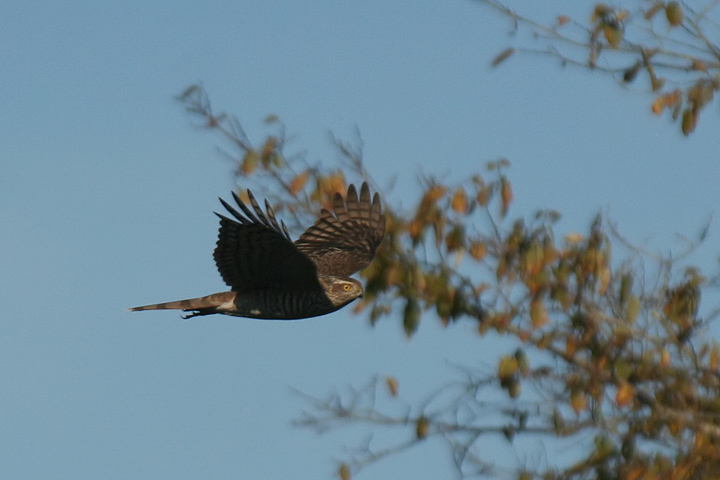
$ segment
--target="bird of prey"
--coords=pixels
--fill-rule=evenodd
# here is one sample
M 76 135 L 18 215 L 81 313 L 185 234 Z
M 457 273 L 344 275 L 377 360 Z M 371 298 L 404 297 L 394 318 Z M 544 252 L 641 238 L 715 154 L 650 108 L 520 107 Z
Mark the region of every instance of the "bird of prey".
M 191 313 L 184 318 L 220 313 L 229 315 L 262 319 L 298 319 L 323 315 L 338 310 L 363 295 L 362 283 L 349 276 L 370 264 L 384 236 L 386 223 L 378 192 L 372 198 L 367 183 L 363 183 L 358 194 L 354 185 L 350 185 L 345 198 L 339 193 L 334 194 L 331 212 L 323 208 L 318 219 L 293 243 L 284 222 L 279 223 L 266 199 L 264 212 L 248 189 L 249 207 L 233 192 L 239 211 L 221 198 L 222 204 L 233 218 L 216 213 L 220 219 L 219 237 L 214 252 L 215 263 L 223 279 L 232 290 L 197 298 L 130 308 L 131 311 L 166 309 L 180 309 Z

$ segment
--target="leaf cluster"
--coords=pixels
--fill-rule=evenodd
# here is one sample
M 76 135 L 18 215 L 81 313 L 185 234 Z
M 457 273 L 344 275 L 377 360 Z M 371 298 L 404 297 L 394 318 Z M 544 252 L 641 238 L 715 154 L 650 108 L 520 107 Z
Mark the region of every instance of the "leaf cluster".
M 656 116 L 666 113 L 678 123 L 683 134 L 688 136 L 696 128 L 701 111 L 713 102 L 715 94 L 720 88 L 720 47 L 716 42 L 720 27 L 716 2 L 686 2 L 651 0 L 628 2 L 626 7 L 617 7 L 602 3 L 589 4 L 587 19 L 578 19 L 559 13 L 553 22 L 547 23 L 524 16 L 498 0 L 477 0 L 483 4 L 488 5 L 512 21 L 513 32 L 526 27 L 533 33 L 534 43 L 541 43 L 545 46 L 528 46 L 508 47 L 496 56 L 492 63 L 495 67 L 519 51 L 547 56 L 560 60 L 563 65 L 571 65 L 611 75 L 620 85 L 627 86 L 643 76 L 647 81 L 641 89 L 649 92 L 653 99 L 649 108 Z
M 407 212 L 393 207 L 392 196 L 383 193 L 383 207 L 388 217 L 387 236 L 373 263 L 360 274 L 366 282 L 366 298 L 355 306 L 356 312 L 366 312 L 371 324 L 386 318 L 398 321 L 410 338 L 422 322 L 434 318 L 448 326 L 462 319 L 472 324 L 481 343 L 484 338 L 508 338 L 515 346 L 494 361 L 495 368 L 478 372 L 469 367 L 461 380 L 446 385 L 435 394 L 398 415 L 377 402 L 376 390 L 383 387 L 395 402 L 401 402 L 400 378 L 375 379 L 368 387 L 323 399 L 309 398 L 310 408 L 298 423 L 321 430 L 357 424 L 408 429 L 408 439 L 383 450 L 366 447 L 339 464 L 338 475 L 345 480 L 366 465 L 435 437 L 447 443 L 458 471 L 463 476 L 486 475 L 528 479 L 597 479 L 716 478 L 720 475 L 720 345 L 701 336 L 716 313 L 701 317 L 701 291 L 709 285 L 696 266 L 679 271 L 678 260 L 648 253 L 629 246 L 601 216 L 596 217 L 586 232 L 556 236 L 557 211 L 540 211 L 530 220 L 509 217 L 514 194 L 507 174 L 508 160 L 489 161 L 484 171 L 453 185 L 431 178 L 421 178 L 417 199 Z M 276 131 L 253 147 L 235 119 L 213 114 L 203 88 L 194 85 L 179 98 L 190 112 L 235 145 L 234 160 L 239 181 L 262 183 L 264 194 L 274 198 L 274 207 L 301 218 L 329 205 L 333 192 L 346 190 L 347 174 L 372 182 L 362 163 L 362 149 L 335 141 L 345 163 L 342 170 L 310 164 L 303 155 L 286 156 L 284 128 L 277 118 L 268 118 Z M 539 437 L 548 441 L 594 439 L 590 446 L 578 447 L 574 463 L 510 469 L 483 455 L 482 442 L 498 435 L 511 445 L 521 436 Z M 621 246 L 630 251 L 625 259 L 615 260 L 612 253 Z M 494 394 L 497 402 L 485 401 Z

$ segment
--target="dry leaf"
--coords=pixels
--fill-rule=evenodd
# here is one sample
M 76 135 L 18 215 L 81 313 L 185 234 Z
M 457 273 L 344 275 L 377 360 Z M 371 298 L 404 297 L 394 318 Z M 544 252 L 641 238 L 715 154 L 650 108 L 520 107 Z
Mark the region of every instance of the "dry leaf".
M 306 170 L 294 177 L 290 182 L 289 186 L 289 190 L 290 194 L 294 196 L 303 189 L 307 181 L 310 173 Z
M 453 196 L 451 203 L 451 207 L 455 212 L 463 214 L 467 213 L 468 207 L 468 198 L 463 188 L 459 188 Z
M 515 49 L 511 47 L 510 47 L 506 49 L 505 49 L 492 60 L 491 64 L 492 68 L 497 66 L 511 56 L 515 51 Z
M 391 376 L 387 376 L 386 378 L 385 376 L 385 382 L 389 392 L 392 397 L 396 397 L 398 393 L 398 382 L 396 378 Z
M 682 9 L 680 5 L 677 1 L 671 1 L 666 5 L 665 9 L 666 17 L 668 21 L 671 26 L 677 26 L 681 24 L 683 20 L 684 15 Z
M 616 395 L 615 399 L 618 406 L 623 407 L 631 405 L 633 400 L 634 394 L 635 393 L 634 388 L 630 383 L 626 382 L 622 382 L 620 386 L 617 389 Z

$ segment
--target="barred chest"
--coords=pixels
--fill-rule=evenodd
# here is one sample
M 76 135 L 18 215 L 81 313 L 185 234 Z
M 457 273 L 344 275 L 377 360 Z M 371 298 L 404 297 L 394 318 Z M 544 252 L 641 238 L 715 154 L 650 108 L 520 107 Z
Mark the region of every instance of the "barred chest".
M 338 309 L 325 295 L 322 291 L 316 289 L 310 290 L 284 290 L 268 289 L 238 294 L 235 303 L 238 312 L 232 312 L 233 315 L 263 319 L 298 319 L 321 315 L 332 312 Z

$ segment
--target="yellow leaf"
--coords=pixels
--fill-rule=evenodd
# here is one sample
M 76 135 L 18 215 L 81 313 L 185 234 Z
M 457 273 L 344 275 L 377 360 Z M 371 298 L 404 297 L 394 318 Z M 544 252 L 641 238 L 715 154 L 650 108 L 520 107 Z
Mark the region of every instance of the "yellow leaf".
M 615 23 L 604 23 L 603 26 L 603 33 L 608 43 L 611 47 L 615 48 L 619 45 L 622 40 L 623 33 L 622 28 Z
M 610 268 L 606 266 L 601 266 L 598 275 L 600 282 L 600 286 L 597 292 L 601 295 L 604 295 L 610 282 L 611 278 L 611 272 Z
M 487 252 L 487 248 L 486 244 L 480 241 L 477 241 L 470 244 L 469 252 L 472 258 L 478 261 L 482 260 L 485 256 Z
M 667 100 L 665 95 L 661 95 L 655 99 L 651 105 L 651 109 L 652 113 L 656 115 L 660 115 L 667 104 Z
M 445 187 L 440 185 L 433 185 L 426 193 L 425 197 L 428 201 L 433 202 L 437 201 L 444 196 L 445 192 Z
M 530 305 L 530 315 L 532 326 L 536 329 L 541 327 L 545 325 L 548 321 L 548 317 L 544 302 L 540 299 L 536 298 L 532 298 Z
M 387 388 L 389 392 L 392 397 L 396 397 L 398 393 L 398 382 L 396 378 L 391 376 L 387 376 L 386 378 L 385 376 L 385 381 Z
M 350 480 L 351 478 L 350 470 L 349 466 L 345 463 L 342 463 L 339 468 L 338 471 L 338 477 L 342 480 Z
M 666 17 L 668 21 L 671 26 L 677 26 L 681 24 L 683 20 L 684 15 L 682 9 L 680 5 L 677 1 L 671 1 L 666 5 L 665 9 Z
M 254 150 L 249 150 L 245 155 L 242 162 L 241 167 L 241 171 L 243 175 L 248 175 L 252 173 L 257 167 L 259 161 L 259 157 L 258 153 Z
M 289 187 L 289 191 L 291 195 L 297 195 L 298 192 L 302 190 L 308 180 L 309 172 L 306 170 L 294 177 L 290 182 Z
M 526 275 L 534 275 L 540 272 L 544 265 L 544 247 L 535 240 L 530 245 L 524 253 L 523 251 L 522 260 L 522 266 Z
M 712 348 L 710 352 L 709 361 L 709 366 L 711 370 L 717 370 L 720 365 L 720 349 L 716 343 Z
M 416 422 L 416 439 L 423 439 L 428 436 L 429 430 L 429 423 L 427 419 L 422 415 Z
M 465 214 L 468 208 L 468 199 L 464 189 L 460 188 L 454 194 L 452 199 L 451 206 L 454 211 L 458 213 Z
M 513 356 L 503 356 L 500 360 L 498 367 L 498 376 L 501 380 L 506 379 L 517 373 L 519 366 L 517 359 Z
M 641 307 L 640 299 L 635 294 L 629 298 L 625 311 L 626 321 L 630 323 L 634 323 L 640 311 Z

